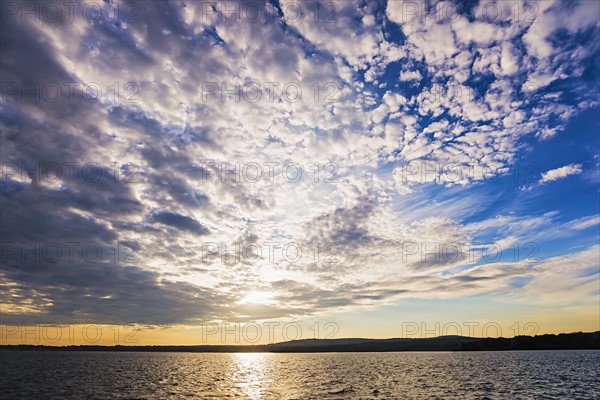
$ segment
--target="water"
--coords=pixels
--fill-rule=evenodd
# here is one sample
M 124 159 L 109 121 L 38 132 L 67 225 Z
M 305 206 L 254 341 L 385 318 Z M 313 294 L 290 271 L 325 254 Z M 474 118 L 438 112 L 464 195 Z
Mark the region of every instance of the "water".
M 246 354 L 158 353 L 67 352 L 4 352 L 0 353 L 0 398 L 6 399 L 237 399 L 600 399 L 599 377 L 600 351 L 548 351 L 441 353 L 358 353 L 280 354 L 258 353 Z

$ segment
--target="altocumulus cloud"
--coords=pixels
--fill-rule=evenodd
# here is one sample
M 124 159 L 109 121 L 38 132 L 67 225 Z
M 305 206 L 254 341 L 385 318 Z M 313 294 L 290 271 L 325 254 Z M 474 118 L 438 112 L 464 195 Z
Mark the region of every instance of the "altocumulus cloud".
M 594 267 L 591 231 L 599 211 L 589 204 L 568 208 L 569 201 L 543 203 L 536 194 L 548 194 L 564 181 L 520 191 L 515 164 L 534 156 L 538 147 L 560 149 L 569 126 L 580 117 L 598 110 L 598 2 L 527 1 L 516 14 L 511 2 L 324 1 L 298 17 L 291 1 L 254 1 L 260 13 L 258 20 L 233 15 L 199 1 L 138 1 L 131 16 L 115 20 L 115 2 L 93 3 L 102 9 L 90 22 L 77 7 L 74 16 L 54 20 L 5 14 L 2 23 L 0 154 L 3 163 L 1 228 L 3 246 L 2 275 L 3 321 L 86 322 L 137 322 L 147 324 L 193 324 L 201 320 L 271 318 L 306 315 L 357 306 L 380 304 L 404 297 L 444 297 L 507 292 L 518 289 L 524 299 L 535 295 L 544 286 L 567 292 L 570 283 L 581 286 L 580 299 L 593 297 L 594 287 L 567 265 L 580 260 L 588 269 Z M 136 264 L 122 259 L 101 259 L 93 264 L 79 254 L 52 262 L 22 258 L 13 245 L 33 247 L 49 243 L 94 243 L 108 255 L 117 242 L 137 243 Z M 549 232 L 562 232 L 564 256 L 537 254 L 537 261 L 491 262 L 480 253 L 481 242 L 539 242 L 541 250 Z M 538 155 L 539 168 L 529 183 L 546 183 L 595 168 L 583 136 L 576 136 L 579 152 L 560 152 L 561 162 Z M 206 243 L 221 245 L 231 253 L 238 246 L 263 250 L 251 261 L 205 254 Z M 237 303 L 247 291 L 257 289 L 273 292 L 272 303 L 255 308 Z M 304 251 L 298 261 L 269 256 L 291 242 Z M 448 184 L 436 176 L 436 167 L 449 165 L 465 172 Z M 422 256 L 423 242 L 446 250 L 442 257 Z M 44 2 L 15 1 L 16 9 L 43 9 Z M 243 167 L 259 165 L 261 179 L 249 179 Z M 63 87 L 60 97 L 51 97 L 43 88 Z M 571 254 L 570 239 L 585 245 L 579 253 Z M 63 169 L 60 177 L 43 176 L 58 165 Z M 290 163 L 303 173 L 287 180 Z M 583 178 L 579 192 L 596 193 Z M 227 10 L 244 10 L 246 2 L 233 2 Z M 514 208 L 514 196 L 533 206 Z M 431 7 L 444 10 L 440 18 Z M 571 295 L 564 302 L 579 301 Z

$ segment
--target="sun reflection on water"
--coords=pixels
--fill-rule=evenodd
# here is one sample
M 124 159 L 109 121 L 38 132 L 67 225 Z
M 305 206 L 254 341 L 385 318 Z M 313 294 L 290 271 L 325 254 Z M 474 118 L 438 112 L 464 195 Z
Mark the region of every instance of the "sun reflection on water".
M 232 376 L 234 383 L 247 398 L 252 399 L 261 399 L 264 394 L 266 379 L 266 364 L 269 354 L 263 353 L 237 353 L 231 355 L 233 359 L 235 368 Z

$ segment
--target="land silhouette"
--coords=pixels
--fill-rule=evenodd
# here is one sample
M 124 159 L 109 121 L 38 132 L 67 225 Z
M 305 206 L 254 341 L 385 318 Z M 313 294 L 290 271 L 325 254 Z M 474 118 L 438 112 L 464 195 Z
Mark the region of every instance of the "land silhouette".
M 307 339 L 260 345 L 125 345 L 106 346 L 86 345 L 51 346 L 39 345 L 0 345 L 0 350 L 29 351 L 33 350 L 54 351 L 99 351 L 144 352 L 194 352 L 221 353 L 256 352 L 287 353 L 332 352 L 391 352 L 414 351 L 495 351 L 518 350 L 571 350 L 600 349 L 600 331 L 587 333 L 583 332 L 539 335 L 533 336 L 517 336 L 510 338 L 479 338 L 460 336 L 442 336 L 430 338 L 402 338 L 380 339 L 355 338 L 339 339 Z

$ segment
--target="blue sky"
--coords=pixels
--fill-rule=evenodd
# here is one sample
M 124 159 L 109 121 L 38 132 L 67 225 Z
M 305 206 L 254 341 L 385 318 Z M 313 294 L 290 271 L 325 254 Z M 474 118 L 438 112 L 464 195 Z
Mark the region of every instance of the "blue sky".
M 3 10 L 1 133 L 2 185 L 2 324 L 138 324 L 147 328 L 146 341 L 193 343 L 204 323 L 266 322 L 338 323 L 340 336 L 388 337 L 402 334 L 402 322 L 496 321 L 504 327 L 535 322 L 542 333 L 600 329 L 599 288 L 600 201 L 599 3 L 594 1 L 312 1 L 203 2 L 175 1 L 85 3 L 55 18 L 37 1 L 28 14 L 19 0 Z M 73 241 L 79 246 L 71 258 L 64 255 Z M 48 256 L 48 246 L 58 246 L 61 256 Z M 87 251 L 92 247 L 103 253 L 92 261 Z

